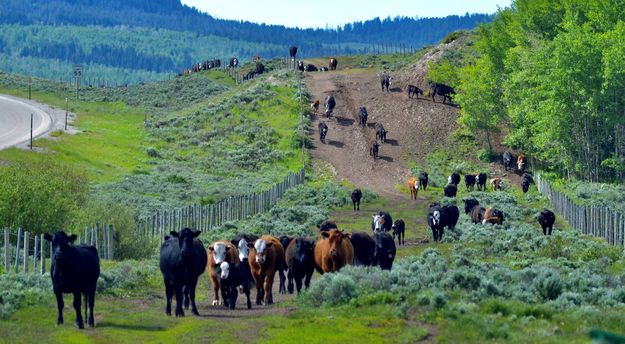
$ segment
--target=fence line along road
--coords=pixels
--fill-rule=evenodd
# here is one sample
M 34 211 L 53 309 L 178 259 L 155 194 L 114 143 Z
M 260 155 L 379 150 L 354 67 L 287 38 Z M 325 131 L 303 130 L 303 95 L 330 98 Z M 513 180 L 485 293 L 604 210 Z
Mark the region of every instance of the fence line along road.
M 298 173 L 290 173 L 283 181 L 276 184 L 270 189 L 252 194 L 226 198 L 218 203 L 203 206 L 196 204 L 167 211 L 158 211 L 153 215 L 141 220 L 138 225 L 138 230 L 145 235 L 152 238 L 159 237 L 162 243 L 165 234 L 175 230 L 179 231 L 186 226 L 204 231 L 208 231 L 227 222 L 245 219 L 267 211 L 281 198 L 288 189 L 301 184 L 305 182 L 305 172 L 302 168 Z
M 4 271 L 19 273 L 38 272 L 43 274 L 46 270 L 46 257 L 52 258 L 51 244 L 44 239 L 44 234 L 34 234 L 19 228 L 17 230 L 5 228 L 2 237 L 2 245 L 0 245 L 0 254 L 4 269 Z M 101 259 L 113 259 L 114 255 L 114 229 L 113 225 L 101 224 L 98 223 L 94 226 L 85 228 L 84 237 L 81 233 L 77 233 L 78 237 L 74 244 L 84 244 L 95 246 Z
M 536 179 L 539 192 L 546 195 L 549 199 L 554 211 L 561 215 L 570 225 L 585 234 L 603 238 L 610 244 L 623 246 L 625 237 L 625 216 L 604 206 L 581 206 L 576 204 L 566 195 L 553 189 L 547 181 L 541 178 L 540 174 L 536 174 Z

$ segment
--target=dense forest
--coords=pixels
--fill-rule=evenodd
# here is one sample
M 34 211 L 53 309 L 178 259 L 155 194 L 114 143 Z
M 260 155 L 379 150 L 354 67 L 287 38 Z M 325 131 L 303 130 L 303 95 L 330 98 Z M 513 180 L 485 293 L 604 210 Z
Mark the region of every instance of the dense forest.
M 511 7 L 500 11 L 491 23 L 478 28 L 476 45 L 477 58 L 465 60 L 460 66 L 451 58 L 434 67 L 435 75 L 459 88 L 459 93 L 455 99 L 462 108 L 460 121 L 469 132 L 485 132 L 487 138 L 502 128 L 507 128 L 506 143 L 517 150 L 535 157 L 547 167 L 566 175 L 592 181 L 622 181 L 625 174 L 625 70 L 625 4 L 618 0 L 515 0 Z
M 177 0 L 113 0 L 109 1 L 91 0 L 55 0 L 47 1 L 0 0 L 0 70 L 55 79 L 66 79 L 73 63 L 80 63 L 96 67 L 86 70 L 86 75 L 99 80 L 106 79 L 115 83 L 132 83 L 164 79 L 204 59 L 238 57 L 244 61 L 256 55 L 266 58 L 286 56 L 290 45 L 298 45 L 298 57 L 359 54 L 375 51 L 405 51 L 436 43 L 451 31 L 472 28 L 493 18 L 485 14 L 470 14 L 440 18 L 376 18 L 367 21 L 351 23 L 335 29 L 301 29 L 214 18 L 182 4 Z M 45 65 L 63 66 L 61 68 L 49 68 Z

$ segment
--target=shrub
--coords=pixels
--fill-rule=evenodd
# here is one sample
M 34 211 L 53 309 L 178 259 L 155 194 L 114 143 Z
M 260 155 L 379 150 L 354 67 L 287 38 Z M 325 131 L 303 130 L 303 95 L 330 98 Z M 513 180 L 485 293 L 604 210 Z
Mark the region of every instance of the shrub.
M 46 274 L 42 275 L 34 273 L 32 274 L 6 274 L 0 275 L 0 319 L 5 319 L 22 307 L 35 304 L 39 302 L 48 294 L 52 292 L 50 275 Z
M 143 292 L 151 286 L 156 287 L 161 285 L 161 275 L 158 265 L 158 260 L 156 258 L 143 261 L 128 260 L 117 263 L 113 263 L 110 266 L 102 268 L 97 287 L 97 292 L 117 296 L 126 296 L 136 292 Z
M 337 273 L 327 273 L 322 276 L 307 290 L 302 293 L 298 300 L 304 305 L 313 307 L 337 305 L 347 303 L 353 298 L 357 296 L 355 283 L 350 277 Z
M 152 147 L 150 147 L 146 149 L 146 151 L 147 155 L 153 158 L 159 158 L 160 156 L 159 152 L 154 148 Z
M 560 276 L 558 272 L 550 269 L 544 269 L 539 272 L 536 276 L 534 280 L 533 285 L 535 289 L 542 298 L 546 300 L 554 300 L 558 298 L 562 292 L 563 287 L 562 282 Z

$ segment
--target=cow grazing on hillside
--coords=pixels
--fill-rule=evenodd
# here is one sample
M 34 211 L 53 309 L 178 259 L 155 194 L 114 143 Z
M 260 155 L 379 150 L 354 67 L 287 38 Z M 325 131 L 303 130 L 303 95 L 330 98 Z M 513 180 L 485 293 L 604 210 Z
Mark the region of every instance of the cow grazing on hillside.
M 398 245 L 403 245 L 405 242 L 404 238 L 405 232 L 405 222 L 401 219 L 397 219 L 393 224 L 391 230 L 392 228 L 392 235 L 394 240 L 396 236 L 397 237 L 398 243 Z
M 408 181 L 408 187 L 410 192 L 411 198 L 411 200 L 417 200 L 419 185 L 418 181 L 415 177 L 411 176 Z
M 273 304 L 273 298 L 272 289 L 275 272 L 281 268 L 284 262 L 284 250 L 278 239 L 269 235 L 264 235 L 255 242 L 249 244 L 250 252 L 249 259 L 249 263 L 257 291 L 256 304 L 261 305 L 263 300 L 266 305 Z
M 317 113 L 319 108 L 320 102 L 318 99 L 316 99 L 309 105 L 311 105 L 311 109 L 315 114 Z
M 229 61 L 228 67 L 231 68 L 235 68 L 237 67 L 239 63 L 238 58 L 231 58 Z
M 488 175 L 485 173 L 479 173 L 476 181 L 478 191 L 486 191 L 486 182 L 488 178 Z
M 289 56 L 292 58 L 290 59 L 295 59 L 297 54 L 298 48 L 295 46 L 290 46 L 289 49 Z
M 457 186 L 458 186 L 461 180 L 461 178 L 459 174 L 454 172 L 448 178 L 448 184 L 453 184 Z
M 551 211 L 545 208 L 544 209 L 538 216 L 538 221 L 542 228 L 544 236 L 545 235 L 551 235 L 554 223 L 555 223 L 555 214 Z
M 433 103 L 435 100 L 435 96 L 438 95 L 443 96 L 443 105 L 445 102 L 448 98 L 451 105 L 452 101 L 452 97 L 455 93 L 454 89 L 452 87 L 442 84 L 434 83 L 430 83 L 431 87 L 430 93 Z
M 293 280 L 294 281 L 299 295 L 302 287 L 302 280 L 304 280 L 304 285 L 307 290 L 309 287 L 311 278 L 314 272 L 315 267 L 314 258 L 314 253 L 315 243 L 310 238 L 300 237 L 292 241 L 286 249 L 285 258 L 288 268 L 288 290 L 290 294 L 294 292 Z
M 374 130 L 375 128 L 376 137 L 376 141 L 379 140 L 383 143 L 386 143 L 386 136 L 388 132 L 381 123 L 375 123 Z
M 322 122 L 321 121 L 318 125 L 319 135 L 320 141 L 325 144 L 325 139 L 328 131 L 328 127 L 326 123 Z
M 375 251 L 375 242 L 373 238 L 368 234 L 364 232 L 352 232 L 350 238 L 354 253 L 353 265 L 358 266 L 371 266 L 373 263 Z
M 207 264 L 207 254 L 202 243 L 197 237 L 200 235 L 201 231 L 194 231 L 188 228 L 184 228 L 180 233 L 174 231 L 170 232 L 171 237 L 167 238 L 161 246 L 160 253 L 160 268 L 163 275 L 166 292 L 166 314 L 171 316 L 171 304 L 172 296 L 175 295 L 176 299 L 176 305 L 175 316 L 184 316 L 182 305 L 184 292 L 184 305 L 187 310 L 190 302 L 193 315 L 199 315 L 195 302 L 195 294 L 198 278 L 205 271 Z
M 249 267 L 247 262 L 241 262 L 237 264 L 231 265 L 227 262 L 222 262 L 220 266 L 220 277 L 222 296 L 223 300 L 228 300 L 229 309 L 235 309 L 238 292 L 237 287 L 240 286 L 247 299 L 247 308 L 250 309 L 251 305 L 250 293 L 252 278 L 250 272 Z
M 429 206 L 428 212 L 428 224 L 432 231 L 434 241 L 437 242 L 441 240 L 444 233 L 444 223 L 445 219 L 443 217 L 442 209 L 438 203 L 434 203 Z
M 473 191 L 474 187 L 476 183 L 476 175 L 472 175 L 468 174 L 466 175 L 465 176 L 465 184 L 467 191 Z
M 336 58 L 330 58 L 328 66 L 329 70 L 336 70 L 338 62 Z
M 366 126 L 368 115 L 366 108 L 363 105 L 359 110 L 359 125 L 364 126 L 362 127 Z
M 527 193 L 529 189 L 529 187 L 533 181 L 532 175 L 528 173 L 524 173 L 522 176 L 521 181 L 522 192 Z
M 222 262 L 227 262 L 232 265 L 237 265 L 240 261 L 238 250 L 235 245 L 227 241 L 224 240 L 215 242 L 208 247 L 208 262 L 206 267 L 212 287 L 214 296 L 212 303 L 212 305 L 218 305 L 222 303 L 228 307 L 228 300 L 220 301 L 220 295 L 221 287 L 219 270 Z
M 393 237 L 387 233 L 375 233 L 373 239 L 375 243 L 375 251 L 373 263 L 374 266 L 378 266 L 384 270 L 391 270 L 394 260 L 396 253 L 396 248 Z
M 420 188 L 425 191 L 427 187 L 429 179 L 428 173 L 422 171 L 422 172 L 419 173 L 419 178 L 418 176 L 419 184 Z
M 387 73 L 386 75 L 385 73 L 380 76 L 380 82 L 382 91 L 385 91 L 385 89 L 388 93 L 391 82 L 391 78 Z
M 517 157 L 517 167 L 519 171 L 523 173 L 525 170 L 527 164 L 527 160 L 525 156 L 521 154 Z
M 321 232 L 315 246 L 315 267 L 320 274 L 331 272 L 336 272 L 346 265 L 352 264 L 354 256 L 354 251 L 350 239 L 350 233 L 345 233 L 343 229 L 340 231 L 335 229 L 330 231 Z
M 319 225 L 316 226 L 319 228 L 319 231 L 329 231 L 333 229 L 338 229 L 336 222 L 327 220 L 325 220 Z
M 449 197 L 452 198 L 456 197 L 457 193 L 457 186 L 453 184 L 447 184 L 444 188 L 444 193 L 445 197 Z
M 483 217 L 482 224 L 490 223 L 491 224 L 497 224 L 502 225 L 504 220 L 504 216 L 503 212 L 495 208 L 490 207 L 492 208 L 487 208 L 484 212 Z
M 379 144 L 376 139 L 372 144 L 369 151 L 370 151 L 370 155 L 373 156 L 374 160 L 376 158 L 378 158 L 379 154 Z
M 510 152 L 509 151 L 505 151 L 503 154 L 503 162 L 505 171 L 507 171 L 513 168 L 512 165 L 512 156 Z
M 419 96 L 419 95 L 423 96 L 423 91 L 418 87 L 414 85 L 408 85 L 408 92 L 409 98 L 411 98 L 415 95 L 418 100 Z
M 333 111 L 336 105 L 336 103 L 335 99 L 332 95 L 328 95 L 325 102 L 325 113 L 326 117 L 331 117 Z
M 392 226 L 393 222 L 391 215 L 389 213 L 382 211 L 378 213 L 373 215 L 371 227 L 374 233 L 381 232 L 387 232 L 391 231 Z
M 479 201 L 473 198 L 469 199 L 465 199 L 464 201 L 465 207 L 465 214 L 466 214 L 470 215 L 472 222 L 477 224 L 478 223 L 482 223 L 483 216 L 485 209 L 479 205 Z
M 362 196 L 362 193 L 360 189 L 354 189 L 351 194 L 351 199 L 353 203 L 354 211 L 358 211 L 360 210 L 359 207 Z
M 100 264 L 98 254 L 96 248 L 92 246 L 80 245 L 73 246 L 73 242 L 78 238 L 73 234 L 69 236 L 63 231 L 59 231 L 52 235 L 45 233 L 44 238 L 51 243 L 51 251 L 52 253 L 50 274 L 52 281 L 53 290 L 56 297 L 58 310 L 57 325 L 63 324 L 63 310 L 64 306 L 63 293 L 72 293 L 74 297 L 73 304 L 76 314 L 76 324 L 78 328 L 83 329 L 84 325 L 81 313 L 81 298 L 83 293 L 85 296 L 85 316 L 88 326 L 95 327 L 93 312 L 97 282 L 100 272 Z
M 492 178 L 490 181 L 490 183 L 493 189 L 493 191 L 500 190 L 502 190 L 502 179 L 500 178 Z
M 284 259 L 282 267 L 280 267 L 279 272 L 279 293 L 284 294 L 286 294 L 287 291 L 286 286 L 286 277 L 285 273 L 288 269 L 286 262 Z M 283 249 L 286 249 L 293 240 L 293 237 L 285 235 L 281 235 L 278 239 L 282 245 Z

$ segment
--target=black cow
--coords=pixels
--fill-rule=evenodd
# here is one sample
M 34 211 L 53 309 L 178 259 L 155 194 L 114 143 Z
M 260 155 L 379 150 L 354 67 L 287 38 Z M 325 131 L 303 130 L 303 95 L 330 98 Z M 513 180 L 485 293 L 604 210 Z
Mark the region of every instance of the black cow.
M 375 141 L 370 148 L 370 155 L 374 157 L 375 158 L 373 159 L 378 158 L 379 152 L 379 145 L 377 141 Z
M 359 110 L 359 125 L 364 126 L 366 126 L 368 115 L 366 108 L 363 105 Z
M 484 208 L 479 205 L 479 201 L 473 198 L 469 199 L 465 199 L 464 201 L 465 205 L 465 214 L 469 214 L 473 223 L 482 223 L 484 216 L 485 208 Z
M 528 173 L 524 173 L 522 176 L 521 183 L 522 191 L 525 193 L 527 193 L 530 185 L 533 181 L 532 175 Z
M 478 191 L 486 191 L 486 182 L 488 178 L 488 175 L 485 173 L 479 173 L 477 177 L 477 187 Z
M 331 95 L 330 95 L 326 98 L 325 107 L 325 113 L 326 117 L 331 117 L 334 107 L 335 109 L 336 103 L 335 98 Z
M 351 198 L 353 203 L 354 211 L 358 211 L 360 210 L 359 207 L 362 196 L 362 193 L 360 189 L 354 189 L 351 194 Z
M 458 207 L 452 204 L 448 204 L 442 207 L 441 208 L 441 209 L 444 215 L 443 217 L 445 221 L 444 221 L 443 225 L 449 229 L 451 230 L 455 229 L 455 227 L 458 221 L 460 213 Z
M 402 219 L 398 219 L 393 223 L 392 228 L 392 235 L 394 240 L 396 236 L 397 237 L 398 243 L 398 245 L 403 245 L 405 242 L 404 238 L 405 234 L 405 224 L 403 220 Z
M 288 289 L 289 293 L 293 293 L 293 280 L 295 280 L 295 285 L 297 288 L 297 292 L 300 293 L 302 285 L 302 279 L 304 279 L 304 284 L 305 288 L 309 287 L 311 278 L 313 274 L 315 265 L 314 260 L 314 250 L 315 244 L 310 238 L 300 237 L 292 241 L 286 249 L 285 258 L 288 268 Z
M 435 96 L 438 95 L 443 96 L 443 103 L 444 105 L 446 99 L 450 99 L 449 100 L 450 105 L 452 102 L 452 98 L 451 98 L 455 93 L 454 89 L 452 87 L 442 84 L 434 83 L 430 83 L 431 87 L 430 94 L 434 103 L 435 99 Z
M 378 213 L 373 215 L 373 218 L 371 226 L 373 232 L 387 232 L 391 231 L 393 223 L 392 216 L 388 213 L 383 211 L 379 211 Z M 380 217 L 377 223 L 376 222 L 376 217 Z
M 513 169 L 513 161 L 511 153 L 507 151 L 506 150 L 503 154 L 503 162 L 505 171 L 507 171 L 511 169 Z
M 329 70 L 328 67 L 324 66 L 322 66 L 319 70 L 323 72 L 327 72 Z
M 538 221 L 542 228 L 544 236 L 545 235 L 551 235 L 553 227 L 553 225 L 555 221 L 555 214 L 551 211 L 545 208 L 544 209 L 538 216 Z
M 465 175 L 465 184 L 467 191 L 473 191 L 474 187 L 476 183 L 476 175 Z
M 231 58 L 229 61 L 228 67 L 231 68 L 235 68 L 237 67 L 239 62 L 237 58 Z
M 474 207 L 479 205 L 479 201 L 473 198 L 469 198 L 471 199 L 465 199 L 463 200 L 465 205 L 465 214 L 467 214 L 471 213 L 471 212 Z
M 286 260 L 284 260 L 282 267 L 279 268 L 279 293 L 284 294 L 286 294 L 287 291 L 286 286 L 286 278 L 285 271 L 287 271 L 288 267 L 286 263 Z M 288 247 L 290 243 L 293 239 L 293 237 L 285 235 L 282 235 L 278 238 L 284 250 Z
M 58 312 L 57 325 L 63 324 L 63 311 L 64 305 L 62 293 L 72 293 L 74 297 L 73 304 L 76 314 L 76 324 L 78 328 L 83 329 L 84 325 L 81 313 L 81 294 L 85 294 L 85 317 L 89 326 L 94 327 L 95 325 L 93 312 L 97 282 L 100 272 L 100 266 L 98 254 L 96 248 L 92 246 L 80 245 L 74 246 L 73 243 L 76 240 L 77 236 L 73 234 L 68 237 L 64 231 L 59 231 L 52 235 L 45 233 L 44 239 L 51 242 L 53 255 L 51 261 L 51 276 L 53 289 L 57 302 Z M 88 315 L 87 308 L 89 309 Z
M 386 136 L 388 132 L 387 131 L 381 123 L 376 123 L 374 129 L 375 127 L 376 136 L 376 140 L 380 140 L 382 143 L 386 143 Z
M 452 184 L 456 186 L 460 183 L 461 179 L 461 178 L 459 174 L 454 172 L 448 178 L 448 184 Z
M 442 209 L 438 203 L 434 203 L 429 206 L 428 212 L 428 224 L 432 231 L 434 241 L 437 242 L 441 240 L 444 233 L 445 221 L 444 214 L 442 211 Z
M 325 220 L 319 225 L 317 225 L 318 228 L 320 232 L 323 231 L 329 231 L 333 229 L 337 229 L 338 231 L 338 227 L 337 224 L 333 221 Z
M 256 74 L 263 74 L 265 72 L 265 68 L 264 64 L 260 62 L 256 62 L 255 71 Z
M 411 98 L 416 95 L 416 96 L 418 100 L 419 95 L 423 96 L 423 92 L 421 89 L 414 85 L 408 85 L 408 92 L 409 98 Z
M 394 260 L 396 253 L 396 248 L 393 237 L 387 233 L 376 233 L 373 238 L 375 242 L 375 252 L 373 264 L 374 266 L 378 266 L 384 270 L 391 270 Z
M 295 46 L 290 46 L 289 49 L 289 54 L 292 60 L 296 58 L 297 51 L 299 49 Z
M 354 252 L 354 256 L 353 265 L 358 266 L 370 266 L 373 264 L 375 249 L 375 242 L 373 238 L 368 234 L 364 232 L 353 232 L 350 237 Z
M 252 277 L 250 271 L 248 262 L 241 262 L 231 265 L 227 262 L 222 262 L 220 266 L 221 271 L 220 274 L 221 291 L 223 300 L 228 300 L 228 305 L 231 310 L 235 309 L 238 292 L 237 287 L 240 286 L 247 299 L 247 308 L 251 309 L 250 291 L 252 283 Z
M 380 80 L 381 88 L 383 92 L 386 88 L 387 93 L 391 84 L 391 78 L 390 76 L 386 74 L 382 74 Z
M 419 176 L 418 177 L 419 182 L 419 186 L 421 189 L 425 191 L 426 190 L 429 179 L 428 173 L 424 172 L 420 172 Z
M 318 68 L 312 64 L 307 64 L 305 68 L 305 71 L 308 72 L 318 71 Z
M 328 126 L 323 122 L 321 122 L 318 124 L 318 128 L 320 137 L 320 141 L 325 144 L 325 140 L 328 130 Z
M 303 60 L 302 62 L 301 60 L 297 62 L 297 68 L 298 70 L 303 72 L 305 70 L 305 66 Z
M 173 231 L 170 233 L 171 237 L 166 238 L 160 249 L 160 269 L 162 273 L 166 290 L 166 314 L 171 316 L 171 305 L 172 297 L 175 292 L 176 304 L 175 316 L 184 316 L 182 305 L 184 291 L 184 307 L 188 309 L 190 300 L 193 314 L 199 315 L 195 302 L 195 293 L 198 277 L 205 271 L 207 264 L 207 253 L 201 241 L 197 238 L 201 232 L 192 230 L 188 228 L 184 228 L 180 233 Z
M 457 193 L 457 186 L 453 184 L 447 184 L 444 188 L 444 195 L 447 197 L 452 197 L 450 198 L 456 197 Z

